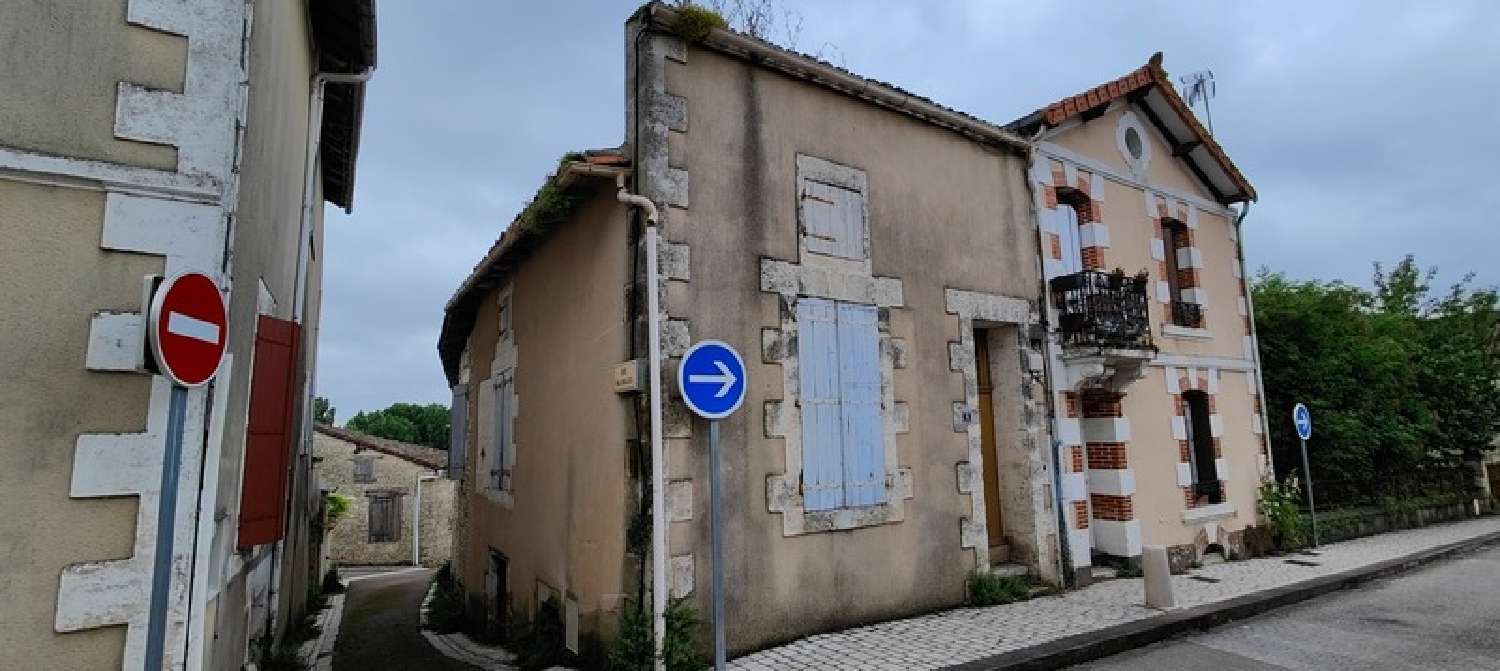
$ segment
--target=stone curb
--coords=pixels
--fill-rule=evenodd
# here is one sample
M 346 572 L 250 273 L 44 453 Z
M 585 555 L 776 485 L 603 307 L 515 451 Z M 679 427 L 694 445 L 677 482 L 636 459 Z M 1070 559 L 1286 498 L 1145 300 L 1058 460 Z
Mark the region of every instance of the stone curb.
M 1095 660 L 1154 643 L 1184 632 L 1207 629 L 1381 578 L 1396 575 L 1426 564 L 1468 552 L 1500 541 L 1500 531 L 1424 550 L 1332 575 L 1307 580 L 1285 586 L 1122 624 L 948 667 L 954 671 L 1029 670 L 1056 669 Z

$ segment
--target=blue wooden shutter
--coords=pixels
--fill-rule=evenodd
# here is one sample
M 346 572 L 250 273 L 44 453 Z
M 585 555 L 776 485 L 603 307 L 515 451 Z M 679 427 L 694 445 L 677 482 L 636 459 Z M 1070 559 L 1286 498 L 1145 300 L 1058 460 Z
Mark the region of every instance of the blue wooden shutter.
M 885 456 L 881 410 L 881 375 L 876 307 L 840 302 L 837 306 L 840 392 L 842 422 L 843 474 L 846 506 L 874 505 L 885 501 Z
M 863 194 L 858 191 L 804 179 L 801 197 L 801 220 L 807 251 L 852 259 L 866 259 L 864 209 Z
M 447 478 L 455 480 L 462 480 L 466 457 L 467 388 L 463 386 L 456 386 L 453 390 L 452 403 L 450 410 L 450 439 L 448 449 L 448 459 Z
M 826 510 L 844 506 L 841 401 L 839 374 L 837 310 L 833 301 L 802 297 L 798 303 L 798 350 L 800 370 L 800 395 L 802 426 L 804 507 L 808 510 Z

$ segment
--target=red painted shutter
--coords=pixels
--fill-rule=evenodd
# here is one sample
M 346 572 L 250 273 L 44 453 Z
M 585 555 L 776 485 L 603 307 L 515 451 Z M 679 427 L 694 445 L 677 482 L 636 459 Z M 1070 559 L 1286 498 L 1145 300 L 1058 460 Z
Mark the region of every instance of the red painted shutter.
M 245 466 L 240 504 L 238 546 L 244 548 L 273 542 L 282 538 L 289 473 L 288 467 L 292 446 L 296 433 L 292 424 L 295 410 L 297 349 L 300 342 L 299 324 L 262 315 L 258 319 L 245 447 Z

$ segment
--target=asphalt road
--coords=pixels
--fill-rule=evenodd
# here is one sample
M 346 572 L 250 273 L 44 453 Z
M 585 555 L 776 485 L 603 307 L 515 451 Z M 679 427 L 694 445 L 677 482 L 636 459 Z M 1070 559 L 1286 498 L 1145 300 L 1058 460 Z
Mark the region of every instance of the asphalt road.
M 1500 670 L 1500 545 L 1345 592 L 1336 593 L 1206 632 L 1127 652 L 1074 668 L 1151 671 L 1183 669 L 1209 669 L 1213 671 L 1324 670 Z
M 335 671 L 406 671 L 410 670 L 475 671 L 473 667 L 444 656 L 429 645 L 419 630 L 419 610 L 432 576 L 431 570 L 401 572 L 363 578 L 349 582 L 339 635 L 336 643 L 333 667 Z

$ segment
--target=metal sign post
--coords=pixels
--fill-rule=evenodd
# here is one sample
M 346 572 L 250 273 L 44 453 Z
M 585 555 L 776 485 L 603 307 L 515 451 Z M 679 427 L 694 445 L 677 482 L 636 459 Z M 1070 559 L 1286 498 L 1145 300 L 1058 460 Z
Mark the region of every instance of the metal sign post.
M 1319 546 L 1319 539 L 1312 481 L 1306 443 L 1312 432 L 1312 423 L 1309 410 L 1302 403 L 1297 403 L 1294 408 L 1293 415 L 1294 426 L 1299 437 L 1301 449 L 1301 457 L 1304 469 L 1304 477 L 1312 525 L 1312 538 L 1314 547 Z
M 733 348 L 722 342 L 709 340 L 697 343 L 686 352 L 678 371 L 678 385 L 685 403 L 690 410 L 709 421 L 711 554 L 712 566 L 712 613 L 714 640 L 714 668 L 718 671 L 725 671 L 727 659 L 724 606 L 723 536 L 721 492 L 719 421 L 735 412 L 743 402 L 746 389 L 746 369 L 742 358 Z
M 166 636 L 169 616 L 177 502 L 184 446 L 188 390 L 211 381 L 220 366 L 226 348 L 227 312 L 220 289 L 212 278 L 202 273 L 186 272 L 174 276 L 161 283 L 151 298 L 147 336 L 155 370 L 172 382 L 161 477 L 145 657 L 146 668 L 160 671 L 166 666 Z

